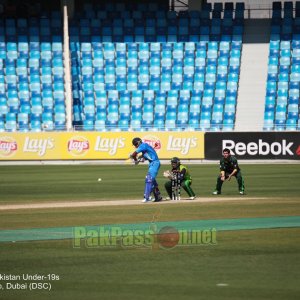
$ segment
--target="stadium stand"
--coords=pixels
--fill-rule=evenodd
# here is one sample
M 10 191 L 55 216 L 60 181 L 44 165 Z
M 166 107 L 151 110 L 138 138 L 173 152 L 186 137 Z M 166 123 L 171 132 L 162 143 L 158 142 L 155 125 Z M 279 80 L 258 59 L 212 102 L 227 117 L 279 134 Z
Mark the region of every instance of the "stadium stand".
M 281 2 L 273 2 L 272 20 L 269 52 L 268 69 L 268 75 L 266 89 L 264 124 L 264 130 L 300 130 L 299 116 L 300 60 L 300 2 L 296 2 L 295 8 L 292 2 L 284 2 L 283 6 Z
M 77 16 L 69 22 L 73 108 L 73 125 L 84 130 L 110 130 L 114 128 L 139 130 L 143 128 L 175 130 L 180 129 L 206 130 L 233 129 L 239 77 L 243 27 L 243 5 L 237 3 L 235 11 L 232 5 L 215 4 L 214 8 L 209 4 L 205 5 L 202 11 L 169 11 L 157 4 L 149 2 L 132 5 L 129 9 L 122 3 L 103 3 L 96 8 L 89 4 L 84 4 L 84 13 Z M 60 12 L 54 11 L 41 17 L 17 18 L 8 17 L 1 20 L 0 61 L 0 105 L 1 109 L 0 130 L 13 131 L 27 131 L 56 130 L 64 129 L 66 125 L 66 116 L 63 51 L 62 46 L 62 18 Z M 166 96 L 165 106 L 156 99 Z
M 62 19 L 59 12 L 53 13 L 49 16 L 43 16 L 39 18 L 32 17 L 15 19 L 11 17 L 7 18 L 1 20 L 0 35 L 0 106 L 1 113 L 0 124 L 0 130 L 13 131 L 28 131 L 55 130 L 65 129 L 65 105 L 64 82 L 63 50 L 62 47 Z
M 72 62 L 72 73 L 74 108 L 74 126 L 83 126 L 83 130 L 101 130 L 105 129 L 110 130 L 118 125 L 120 129 L 146 130 L 151 129 L 182 130 L 188 128 L 192 130 L 232 130 L 234 126 L 241 58 L 244 10 L 242 3 L 236 4 L 236 9 L 231 5 L 223 7 L 222 3 L 215 4 L 214 9 L 207 3 L 201 12 L 195 11 L 168 11 L 159 9 L 155 3 L 143 3 L 134 7 L 132 11 L 125 10 L 124 6 L 111 3 L 106 5 L 104 10 L 98 10 L 88 5 L 84 7 L 84 14 L 76 17 L 70 24 L 70 43 Z M 166 104 L 156 102 L 163 93 L 166 98 Z M 98 95 L 107 100 L 98 106 Z M 119 101 L 109 101 L 112 92 Z M 193 95 L 197 95 L 199 101 L 193 103 Z M 126 107 L 121 99 L 126 94 Z M 149 94 L 153 95 L 153 102 L 149 101 Z M 165 111 L 165 115 L 158 112 Z
M 73 125 L 78 130 L 201 130 L 205 131 L 234 130 L 238 97 L 244 26 L 244 3 L 205 3 L 201 11 L 171 11 L 157 2 L 129 3 L 115 1 L 93 5 L 85 2 L 82 11 L 78 11 L 69 23 L 73 109 Z M 5 16 L 0 21 L 0 131 L 18 131 L 64 130 L 66 126 L 66 94 L 64 77 L 65 73 L 63 50 L 62 14 L 59 10 L 49 13 L 40 13 L 39 17 L 25 16 L 16 18 L 12 15 Z M 264 130 L 299 130 L 300 34 L 300 1 L 273 2 L 267 79 L 265 99 Z

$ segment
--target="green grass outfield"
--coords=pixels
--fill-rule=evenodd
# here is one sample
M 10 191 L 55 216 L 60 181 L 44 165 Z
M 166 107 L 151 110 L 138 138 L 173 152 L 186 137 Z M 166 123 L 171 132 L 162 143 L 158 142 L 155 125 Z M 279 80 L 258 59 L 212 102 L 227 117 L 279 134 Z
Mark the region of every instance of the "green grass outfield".
M 149 247 L 112 247 L 102 246 L 94 247 L 84 242 L 77 248 L 73 247 L 73 240 L 63 240 L 15 242 L 0 242 L 0 299 L 178 299 L 298 299 L 300 291 L 299 285 L 300 275 L 300 225 L 292 228 L 275 228 L 250 230 L 224 231 L 216 231 L 216 243 L 188 245 L 165 249 L 153 245 Z M 10 210 L 0 210 L 0 230 L 64 227 L 115 224 L 132 224 L 148 222 L 161 222 L 213 220 L 233 219 L 300 216 L 300 165 L 241 165 L 245 180 L 247 196 L 239 196 L 235 179 L 224 184 L 223 193 L 217 199 L 232 197 L 234 201 L 214 201 L 216 197 L 212 195 L 218 171 L 218 165 L 189 165 L 193 180 L 193 188 L 198 196 L 211 198 L 211 202 L 148 204 L 115 206 Z M 142 199 L 146 166 L 116 165 L 110 166 L 102 165 L 56 166 L 42 165 L 44 166 L 0 166 L 0 205 L 42 202 L 137 199 Z M 43 281 L 34 280 L 26 282 L 51 283 L 51 290 L 6 290 L 6 282 L 20 282 L 1 278 L 1 274 L 6 275 L 38 274 L 46 276 Z M 164 179 L 161 174 L 168 166 L 162 166 L 158 181 L 163 192 Z M 102 182 L 96 182 L 101 176 Z
M 80 201 L 85 200 L 135 199 L 142 199 L 144 187 L 144 180 L 147 169 L 147 165 L 103 165 L 55 166 L 44 165 L 40 166 L 0 166 L 0 203 L 9 203 L 47 201 L 74 200 Z M 253 197 L 299 197 L 299 190 L 300 164 L 289 165 L 241 165 L 242 171 L 245 181 L 247 195 Z M 216 178 L 218 174 L 218 164 L 214 165 L 188 165 L 193 179 L 193 188 L 198 196 L 203 197 L 212 196 L 211 193 L 215 188 Z M 229 182 L 225 182 L 223 190 L 223 195 L 238 196 L 236 182 L 234 178 Z M 168 169 L 168 166 L 162 165 L 157 179 L 163 193 L 165 194 L 163 186 L 165 180 L 162 174 L 164 170 Z M 97 178 L 102 178 L 102 182 L 97 182 Z

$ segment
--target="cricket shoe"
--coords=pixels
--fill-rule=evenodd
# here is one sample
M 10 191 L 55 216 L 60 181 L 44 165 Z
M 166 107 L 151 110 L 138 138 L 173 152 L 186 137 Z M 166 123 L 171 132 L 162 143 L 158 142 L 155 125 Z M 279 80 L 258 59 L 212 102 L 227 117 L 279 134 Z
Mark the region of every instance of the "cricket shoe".
M 216 190 L 211 194 L 216 195 L 217 195 L 221 194 L 221 192 L 217 190 Z
M 152 202 L 153 200 L 151 196 L 150 196 L 148 200 L 145 198 L 142 200 L 142 203 Z
M 240 195 L 244 195 L 246 193 L 242 190 L 240 191 L 239 192 Z
M 193 196 L 189 197 L 189 200 L 193 200 L 197 197 L 196 196 Z
M 164 199 L 160 196 L 158 199 L 154 199 L 156 198 L 152 199 L 152 202 L 159 202 L 163 200 Z
M 142 203 L 144 203 L 153 202 L 150 200 L 144 199 L 143 198 Z

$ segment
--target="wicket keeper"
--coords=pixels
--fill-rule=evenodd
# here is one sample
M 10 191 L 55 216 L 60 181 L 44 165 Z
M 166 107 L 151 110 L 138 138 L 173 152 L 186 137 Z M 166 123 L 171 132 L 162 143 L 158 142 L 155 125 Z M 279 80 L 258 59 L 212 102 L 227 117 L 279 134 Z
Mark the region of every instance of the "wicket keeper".
M 154 195 L 154 202 L 162 201 L 162 197 L 160 193 L 156 179 L 160 166 L 160 161 L 155 150 L 149 144 L 145 143 L 138 137 L 137 137 L 132 140 L 132 144 L 136 149 L 130 156 L 135 162 L 139 161 L 137 157 L 139 153 L 142 153 L 143 160 L 148 160 L 149 164 L 148 171 L 145 179 L 144 200 L 141 202 L 147 202 L 151 201 L 150 195 L 152 191 Z
M 241 171 L 238 164 L 236 157 L 232 156 L 231 157 L 230 151 L 228 148 L 224 148 L 223 151 L 223 156 L 220 160 L 220 173 L 217 179 L 216 188 L 214 192 L 212 193 L 215 195 L 221 194 L 221 190 L 223 183 L 225 180 L 230 181 L 230 180 L 232 176 L 236 177 L 236 178 L 238 185 L 239 190 L 239 194 L 244 195 L 245 191 L 244 181 L 242 175 Z
M 189 196 L 189 199 L 193 200 L 197 197 L 191 187 L 192 182 L 192 178 L 186 166 L 182 165 L 179 158 L 174 156 L 171 160 L 171 164 L 172 170 L 170 171 L 166 171 L 164 172 L 164 176 L 170 180 L 165 183 L 165 188 L 167 192 L 170 199 L 172 199 L 172 181 L 171 183 L 172 176 L 172 172 L 180 172 L 181 180 L 181 185 L 185 191 L 186 191 Z

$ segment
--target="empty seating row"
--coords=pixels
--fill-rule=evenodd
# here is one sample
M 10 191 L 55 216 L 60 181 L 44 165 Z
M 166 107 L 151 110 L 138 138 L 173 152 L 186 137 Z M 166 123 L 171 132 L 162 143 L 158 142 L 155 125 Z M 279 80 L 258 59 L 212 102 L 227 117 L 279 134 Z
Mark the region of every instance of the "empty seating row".
M 86 17 L 96 17 L 100 19 L 105 18 L 116 18 L 120 17 L 127 18 L 133 17 L 138 18 L 160 18 L 167 17 L 171 19 L 176 18 L 177 14 L 180 17 L 198 17 L 201 13 L 198 11 L 179 11 L 178 13 L 175 11 L 170 11 L 168 6 L 164 2 L 160 3 L 151 3 L 153 2 L 145 3 L 140 3 L 136 4 L 133 2 L 126 2 L 114 3 L 108 2 L 110 3 L 98 3 L 95 5 L 89 4 L 85 4 L 81 13 L 77 14 L 82 17 L 82 13 Z M 204 3 L 202 10 L 202 16 L 206 16 L 208 13 L 212 12 L 216 15 L 224 11 L 224 13 L 233 11 L 239 16 L 243 16 L 242 12 L 244 12 L 244 2 L 238 2 L 234 4 L 233 2 L 227 2 L 223 5 L 224 4 L 220 2 L 213 5 L 210 3 Z
M 281 1 L 274 1 L 272 4 L 272 20 L 282 18 L 291 18 L 300 16 L 300 1 L 294 1 L 296 2 L 290 1 L 284 1 L 282 4 Z
M 230 36 L 224 36 L 220 42 L 212 41 L 188 42 L 166 43 L 161 43 L 157 42 L 151 43 L 143 42 L 145 43 L 111 43 L 89 42 L 80 42 L 71 40 L 70 43 L 71 52 L 81 53 L 83 57 L 92 53 L 93 56 L 98 55 L 102 58 L 109 59 L 113 59 L 117 57 L 125 57 L 129 55 L 129 52 L 136 52 L 136 53 L 140 59 L 152 57 L 163 57 L 163 54 L 170 55 L 185 55 L 190 56 L 196 52 L 196 55 L 200 51 L 204 51 L 215 50 L 224 51 L 224 55 L 229 53 L 230 50 L 240 50 L 242 45 L 242 41 L 236 41 L 231 39 Z
M 116 18 L 113 22 L 110 18 L 106 23 L 104 19 L 101 24 L 100 21 L 95 19 L 87 20 L 79 20 L 78 23 L 70 26 L 70 40 L 80 40 L 81 42 L 95 40 L 102 42 L 179 42 L 196 41 L 194 42 L 213 40 L 220 41 L 224 35 L 231 36 L 233 40 L 241 40 L 243 32 L 243 20 L 221 19 L 215 19 L 204 21 L 205 20 L 195 19 L 192 23 L 183 24 L 179 21 L 172 25 L 168 25 L 167 20 L 163 19 L 159 21 L 155 22 L 150 21 L 151 19 L 137 21 L 132 19 L 126 19 L 126 21 L 121 19 L 120 18 L 118 23 Z M 85 23 L 84 27 L 81 23 Z
M 0 132 L 6 131 L 10 132 L 19 131 L 23 132 L 32 131 L 38 132 L 48 130 L 65 130 L 66 115 L 63 109 L 56 108 L 54 113 L 50 112 L 36 113 L 26 113 L 22 112 L 18 113 L 14 113 L 10 112 L 6 114 L 0 114 Z M 1 109 L 1 103 L 0 106 Z

